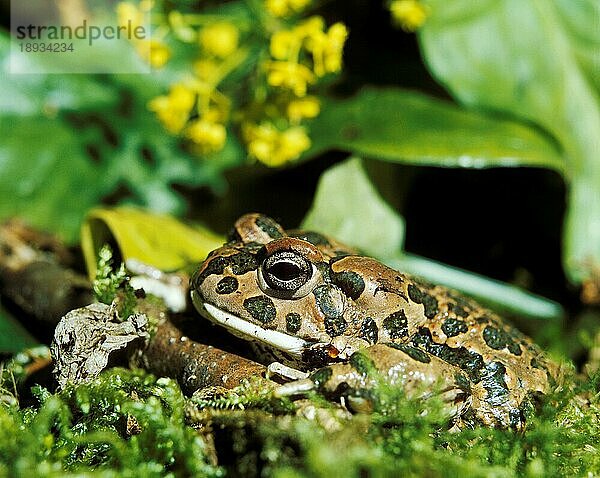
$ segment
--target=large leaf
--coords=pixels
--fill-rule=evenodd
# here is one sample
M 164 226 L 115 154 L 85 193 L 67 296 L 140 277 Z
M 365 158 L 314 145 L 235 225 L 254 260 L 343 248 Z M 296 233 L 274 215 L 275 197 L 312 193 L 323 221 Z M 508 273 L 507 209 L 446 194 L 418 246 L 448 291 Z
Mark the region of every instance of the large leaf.
M 363 169 L 361 159 L 353 158 L 326 171 L 320 179 L 313 204 L 302 225 L 308 229 L 313 229 L 326 233 L 379 259 L 391 267 L 464 292 L 500 309 L 526 316 L 549 319 L 556 319 L 564 314 L 559 304 L 535 295 L 517 287 L 402 251 L 402 241 L 404 234 L 404 220 L 379 195 Z
M 60 233 L 65 239 L 71 240 L 75 238 L 82 219 L 86 211 L 99 201 L 106 189 L 102 167 L 91 162 L 87 157 L 82 145 L 69 128 L 62 122 L 41 117 L 0 116 L 0 198 L 0 218 L 18 215 L 25 218 L 35 226 Z
M 600 8 L 597 0 L 566 1 L 562 0 L 489 0 L 475 3 L 467 0 L 428 0 L 431 16 L 420 32 L 420 40 L 425 59 L 433 73 L 460 102 L 473 108 L 498 111 L 536 123 L 554 135 L 563 147 L 566 158 L 566 173 L 571 182 L 569 209 L 565 231 L 565 266 L 572 279 L 581 280 L 589 274 L 591 266 L 600 264 L 600 110 L 600 100 L 591 78 L 597 76 L 594 84 L 598 85 L 597 68 L 600 56 L 600 35 L 598 27 Z
M 311 137 L 314 145 L 307 154 L 313 155 L 328 149 L 340 149 L 364 156 L 392 161 L 425 165 L 457 167 L 537 166 L 563 170 L 563 161 L 553 142 L 538 131 L 525 125 L 463 110 L 447 102 L 433 99 L 418 93 L 389 88 L 383 89 L 368 87 L 349 99 L 329 99 L 324 102 L 321 114 L 311 123 Z

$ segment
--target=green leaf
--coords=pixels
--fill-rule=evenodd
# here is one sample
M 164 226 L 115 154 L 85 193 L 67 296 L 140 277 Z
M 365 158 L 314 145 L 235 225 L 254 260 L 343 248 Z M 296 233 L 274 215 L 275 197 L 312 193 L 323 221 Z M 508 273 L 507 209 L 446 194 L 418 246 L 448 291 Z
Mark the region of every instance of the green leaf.
M 538 131 L 525 125 L 463 110 L 447 102 L 433 99 L 418 93 L 396 89 L 367 87 L 349 99 L 324 99 L 321 113 L 311 124 L 311 137 L 313 145 L 307 156 L 311 156 L 330 149 L 340 149 L 364 156 L 396 162 L 436 166 L 457 167 L 537 166 L 563 170 L 563 161 L 553 142 Z
M 302 224 L 304 228 L 320 231 L 376 256 L 388 256 L 401 249 L 404 237 L 404 221 L 379 195 L 366 174 L 359 158 L 352 158 L 342 163 L 334 166 L 321 175 L 313 204 Z
M 539 125 L 557 138 L 565 153 L 565 173 L 571 184 L 565 238 L 564 264 L 571 279 L 580 281 L 590 274 L 592 268 L 600 264 L 600 164 L 598 156 L 600 149 L 600 100 L 591 78 L 596 77 L 594 85 L 598 85 L 597 67 L 600 57 L 599 8 L 597 0 L 566 1 L 562 0 L 497 0 L 485 2 L 429 0 L 431 14 L 419 35 L 424 57 L 432 72 L 462 104 L 481 110 L 498 111 Z
M 230 132 L 224 149 L 212 155 L 200 157 L 183 149 L 181 138 L 168 134 L 147 107 L 148 100 L 168 90 L 166 85 L 175 80 L 176 71 L 166 71 L 150 75 L 23 75 L 8 75 L 9 39 L 0 33 L 0 65 L 5 78 L 0 93 L 0 134 L 3 139 L 0 149 L 0 195 L 11 200 L 0 203 L 0 220 L 17 214 L 34 225 L 60 234 L 66 241 L 74 240 L 87 211 L 101 202 L 105 196 L 121 186 L 120 194 L 126 201 L 162 212 L 182 213 L 187 206 L 180 194 L 173 188 L 173 184 L 194 186 L 205 185 L 220 193 L 226 188 L 223 171 L 243 162 L 246 156 L 234 134 Z
M 9 316 L 4 309 L 0 307 L 0 353 L 15 353 L 28 347 L 35 345 L 38 342 L 24 329 L 22 325 Z
M 596 90 L 600 92 L 600 29 L 599 25 L 600 17 L 600 2 L 593 0 L 554 0 L 559 13 L 560 19 L 568 33 L 572 47 L 578 61 L 588 80 L 594 84 Z
M 99 201 L 106 188 L 103 178 L 103 169 L 88 159 L 83 148 L 71 130 L 65 126 L 62 122 L 41 117 L 18 117 L 0 116 L 0 137 L 4 139 L 0 144 L 0 195 L 3 199 L 0 203 L 0 219 L 17 215 L 25 218 L 33 225 L 43 229 L 57 232 L 65 239 L 71 241 L 75 239 L 82 219 L 86 211 Z

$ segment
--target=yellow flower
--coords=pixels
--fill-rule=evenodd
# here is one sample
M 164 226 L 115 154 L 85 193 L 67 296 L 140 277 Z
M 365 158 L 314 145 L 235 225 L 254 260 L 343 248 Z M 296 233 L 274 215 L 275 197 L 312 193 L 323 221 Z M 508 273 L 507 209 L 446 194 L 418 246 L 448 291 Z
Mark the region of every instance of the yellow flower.
M 305 128 L 297 126 L 288 129 L 282 133 L 280 141 L 280 150 L 285 153 L 289 159 L 287 160 L 296 159 L 311 146 L 311 142 L 306 132 Z
M 195 120 L 185 129 L 185 136 L 193 141 L 200 153 L 205 154 L 219 151 L 224 147 L 227 135 L 225 126 L 221 124 L 213 122 L 205 118 Z
M 148 107 L 151 111 L 155 112 L 158 118 L 166 129 L 173 134 L 177 134 L 182 130 L 189 118 L 190 113 L 196 101 L 196 93 L 183 84 L 179 83 L 171 86 L 169 94 L 157 97 L 153 99 L 149 102 Z
M 299 12 L 306 8 L 311 2 L 311 0 L 265 0 L 265 7 L 268 12 L 272 15 L 276 17 L 286 17 Z
M 427 17 L 428 13 L 427 7 L 417 0 L 394 0 L 390 5 L 390 10 L 394 21 L 407 31 L 414 31 L 423 25 Z
M 314 71 L 317 76 L 322 76 L 328 73 L 334 73 L 341 70 L 343 49 L 348 35 L 348 30 L 344 24 L 338 22 L 331 26 L 326 33 L 322 31 L 313 33 L 307 38 L 306 45 L 307 50 L 312 53 L 314 66 Z
M 327 36 L 328 41 L 324 53 L 325 71 L 332 73 L 340 71 L 342 64 L 342 57 L 344 45 L 348 35 L 348 30 L 344 24 L 338 22 L 331 26 L 328 31 Z
M 263 123 L 259 125 L 246 123 L 243 127 L 243 134 L 247 143 L 248 152 L 250 156 L 271 167 L 277 167 L 297 158 L 306 150 L 310 147 L 311 143 L 304 128 L 300 127 L 293 127 L 281 132 L 272 123 Z
M 286 30 L 281 30 L 274 33 L 271 38 L 270 45 L 270 52 L 272 57 L 277 60 L 288 60 L 294 51 L 294 50 L 298 51 L 300 46 L 301 40 L 294 31 Z
M 313 118 L 319 115 L 320 109 L 320 104 L 317 98 L 313 96 L 305 96 L 307 97 L 291 100 L 287 107 L 287 115 L 291 122 L 297 123 L 306 118 Z
M 161 41 L 154 39 L 149 40 L 142 40 L 136 43 L 136 50 L 141 57 L 154 68 L 162 68 L 171 57 L 171 51 L 166 44 Z
M 307 87 L 308 84 L 314 83 L 315 77 L 311 70 L 307 67 L 301 64 L 289 61 L 271 61 L 267 63 L 268 74 L 267 72 L 267 82 L 272 86 L 287 88 L 293 91 L 295 95 L 301 97 L 306 95 Z
M 199 33 L 199 41 L 201 46 L 205 52 L 220 58 L 224 58 L 236 51 L 238 47 L 239 37 L 239 31 L 237 27 L 231 23 L 227 22 L 220 22 L 204 27 Z

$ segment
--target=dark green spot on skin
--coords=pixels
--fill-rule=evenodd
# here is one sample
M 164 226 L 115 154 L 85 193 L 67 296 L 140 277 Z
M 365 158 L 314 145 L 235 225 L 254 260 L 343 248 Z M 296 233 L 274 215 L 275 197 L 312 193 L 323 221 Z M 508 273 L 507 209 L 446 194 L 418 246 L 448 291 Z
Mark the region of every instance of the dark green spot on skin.
M 422 292 L 418 287 L 413 284 L 409 284 L 408 287 L 408 294 L 411 300 L 416 303 L 421 304 L 422 302 L 423 294 Z
M 265 296 L 256 296 L 244 300 L 243 305 L 244 307 L 254 319 L 265 324 L 272 322 L 276 316 L 276 310 L 272 300 Z
M 484 340 L 489 347 L 496 350 L 501 350 L 506 347 L 512 353 L 518 356 L 522 354 L 522 351 L 520 345 L 514 341 L 510 334 L 503 330 L 488 325 L 483 332 L 483 336 Z
M 301 326 L 301 318 L 300 314 L 293 312 L 286 314 L 286 330 L 291 333 L 295 333 L 298 332 Z
M 283 232 L 280 226 L 272 219 L 266 216 L 259 216 L 256 220 L 256 225 L 272 239 L 278 239 L 284 236 Z
M 453 365 L 457 366 L 466 372 L 472 382 L 477 383 L 481 380 L 482 372 L 485 365 L 483 358 L 480 354 L 469 350 L 462 346 L 454 348 L 447 345 L 435 343 L 432 338 L 431 333 L 428 328 L 422 327 L 413 336 L 411 341 L 413 345 Z
M 362 375 L 367 375 L 371 373 L 375 370 L 375 366 L 374 362 L 361 352 L 357 352 L 352 355 L 349 360 L 350 365 L 358 372 Z
M 241 275 L 254 270 L 258 269 L 258 263 L 254 255 L 246 252 L 241 252 L 228 257 L 233 274 L 237 275 Z
M 263 253 L 265 247 L 263 243 L 256 242 L 252 241 L 254 242 L 248 242 L 243 245 L 243 247 L 238 247 L 238 250 L 254 255 L 261 253 Z
M 216 290 L 217 294 L 230 294 L 236 291 L 239 285 L 238 280 L 234 277 L 228 276 L 223 278 L 217 283 Z
M 228 257 L 221 257 L 223 256 L 210 259 L 209 258 L 209 262 L 201 273 L 196 272 L 192 279 L 192 288 L 196 290 L 198 289 L 207 277 L 214 274 L 219 275 L 223 274 L 225 268 L 229 263 Z
M 438 302 L 433 296 L 426 294 L 423 299 L 424 311 L 425 315 L 430 319 L 434 317 L 439 311 L 438 306 Z
M 447 337 L 453 337 L 468 331 L 468 326 L 464 321 L 457 319 L 450 318 L 446 319 L 442 325 L 442 330 Z
M 396 339 L 408 336 L 408 321 L 406 316 L 403 310 L 401 310 L 392 314 L 391 314 L 383 320 L 382 324 L 384 328 L 388 333 L 391 339 Z
M 378 339 L 378 328 L 376 322 L 371 318 L 365 318 L 361 324 L 360 337 L 365 340 L 371 344 L 377 343 Z
M 343 317 L 332 317 L 326 316 L 324 322 L 325 330 L 330 337 L 335 337 L 343 334 L 347 327 L 347 323 Z
M 509 392 L 505 379 L 506 367 L 501 363 L 496 361 L 486 364 L 481 373 L 481 383 L 487 392 L 486 402 L 493 406 L 498 406 L 503 405 L 506 401 L 506 397 Z
M 504 348 L 507 344 L 507 336 L 500 330 L 496 328 L 491 326 L 486 326 L 483 332 L 483 336 L 484 340 L 489 347 L 495 350 L 500 350 Z
M 327 317 L 336 317 L 340 316 L 340 306 L 332 296 L 332 286 L 328 285 L 322 285 L 314 289 L 313 294 L 314 294 L 317 305 L 322 313 Z
M 454 376 L 455 382 L 458 387 L 463 390 L 470 393 L 471 391 L 471 387 L 467 377 L 462 373 L 456 373 Z
M 354 300 L 358 299 L 365 289 L 365 283 L 361 276 L 355 272 L 351 271 L 342 271 L 337 273 L 334 272 L 331 274 L 333 282 L 340 287 L 344 294 Z
M 317 388 L 322 388 L 331 377 L 333 373 L 332 369 L 329 367 L 325 367 L 318 370 L 311 375 L 310 378 L 315 384 Z
M 415 347 L 411 346 L 407 344 L 397 343 L 386 343 L 390 347 L 401 351 L 413 359 L 422 363 L 430 363 L 431 359 L 429 355 L 425 352 Z
M 424 306 L 424 312 L 427 317 L 431 319 L 439 312 L 438 303 L 436 299 L 432 296 L 424 292 L 415 285 L 410 283 L 408 286 L 408 294 L 411 300 Z
M 236 275 L 240 275 L 258 268 L 258 263 L 254 255 L 247 252 L 242 252 L 229 256 L 222 256 L 210 257 L 206 260 L 209 261 L 207 265 L 201 273 L 196 273 L 192 279 L 192 287 L 197 290 L 208 276 L 215 274 L 216 275 L 222 275 L 226 267 L 230 265 L 232 272 Z

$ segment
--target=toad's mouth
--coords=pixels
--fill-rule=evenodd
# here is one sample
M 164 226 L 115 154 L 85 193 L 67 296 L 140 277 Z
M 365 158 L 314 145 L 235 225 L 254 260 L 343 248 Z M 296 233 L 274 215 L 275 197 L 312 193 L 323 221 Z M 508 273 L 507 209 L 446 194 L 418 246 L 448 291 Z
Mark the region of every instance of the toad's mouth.
M 212 322 L 220 325 L 226 328 L 233 334 L 244 339 L 256 340 L 279 350 L 284 351 L 296 358 L 301 358 L 304 351 L 315 344 L 302 339 L 298 337 L 289 335 L 278 331 L 267 329 L 236 316 L 213 305 L 202 301 L 198 293 L 192 290 L 191 294 L 193 303 L 200 314 Z

